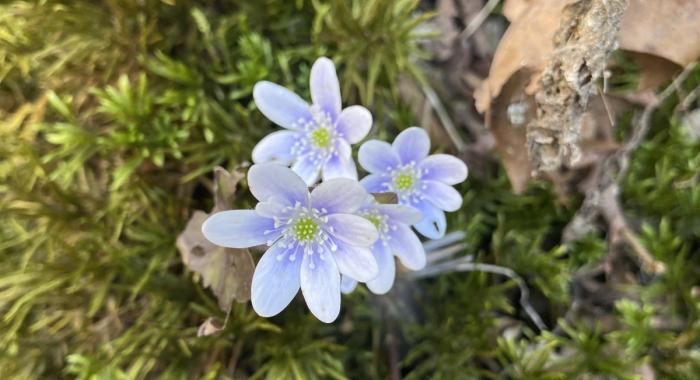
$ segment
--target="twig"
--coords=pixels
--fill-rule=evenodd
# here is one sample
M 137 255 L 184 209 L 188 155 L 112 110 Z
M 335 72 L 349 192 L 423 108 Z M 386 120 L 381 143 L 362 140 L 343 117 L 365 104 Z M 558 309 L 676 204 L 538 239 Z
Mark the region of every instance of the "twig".
M 480 27 L 486 19 L 493 11 L 501 0 L 489 0 L 482 8 L 470 21 L 464 30 L 460 34 L 460 39 L 465 40 L 469 39 Z
M 433 88 L 428 84 L 427 80 L 421 80 L 420 83 L 424 94 L 439 118 L 441 123 L 449 137 L 455 146 L 458 152 L 463 153 L 466 149 L 467 145 L 461 137 L 458 132 L 447 111 Z
M 632 134 L 619 151 L 607 158 L 603 163 L 597 188 L 587 193 L 584 201 L 580 209 L 564 230 L 563 237 L 564 242 L 577 241 L 593 229 L 592 224 L 597 216 L 602 215 L 606 220 L 608 224 L 613 243 L 620 237 L 627 243 L 639 259 L 645 269 L 657 274 L 663 273 L 665 269 L 664 264 L 655 260 L 642 245 L 628 226 L 619 199 L 619 183 L 625 176 L 629 168 L 630 155 L 637 149 L 648 133 L 654 111 L 671 96 L 697 65 L 697 61 L 686 67 L 656 98 L 645 107 L 634 128 Z
M 463 258 L 453 260 L 436 265 L 427 267 L 421 271 L 413 272 L 409 277 L 413 279 L 420 279 L 432 277 L 439 274 L 452 272 L 475 271 L 479 271 L 497 274 L 507 277 L 515 281 L 520 290 L 520 305 L 531 320 L 540 330 L 546 330 L 547 328 L 539 315 L 529 302 L 529 290 L 524 281 L 516 272 L 509 268 L 490 264 L 478 263 L 471 262 L 471 257 L 467 257 L 468 261 Z

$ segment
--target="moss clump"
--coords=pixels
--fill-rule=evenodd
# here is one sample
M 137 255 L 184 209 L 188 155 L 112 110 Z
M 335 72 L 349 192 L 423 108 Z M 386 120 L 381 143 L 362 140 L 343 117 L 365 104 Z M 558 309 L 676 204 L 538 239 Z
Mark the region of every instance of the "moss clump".
M 635 154 L 623 191 L 625 204 L 644 225 L 642 239 L 654 257 L 667 264 L 668 274 L 653 280 L 642 278 L 632 291 L 636 300 L 601 306 L 613 325 L 595 326 L 581 309 L 566 313 L 582 291 L 577 276 L 606 255 L 605 235 L 594 234 L 576 245 L 560 244 L 561 231 L 575 210 L 561 205 L 548 184 L 536 183 L 522 196 L 513 195 L 500 168 L 492 164 L 461 187 L 466 207 L 451 216 L 450 228 L 466 232 L 467 252 L 479 260 L 511 267 L 529 283 L 533 302 L 553 332 L 537 333 L 518 305 L 515 284 L 484 272 L 455 273 L 419 282 L 400 282 L 390 296 L 374 297 L 361 289 L 348 298 L 338 324 L 322 325 L 295 303 L 280 316 L 268 320 L 255 315 L 247 304 L 234 304 L 225 329 L 215 336 L 196 338 L 197 326 L 210 315 L 225 319 L 212 295 L 184 270 L 174 243 L 194 209 L 212 209 L 210 172 L 217 164 L 231 168 L 249 159 L 253 144 L 275 128 L 256 111 L 251 99 L 252 86 L 261 79 L 272 80 L 307 96 L 309 66 L 320 54 L 332 57 L 338 66 L 345 102 L 367 104 L 379 121 L 372 133 L 388 136 L 417 118 L 398 97 L 398 77 L 419 74 L 416 26 L 430 16 L 417 11 L 418 1 L 156 1 L 11 1 L 0 4 L 0 244 L 0 372 L 7 378 L 206 378 L 384 378 L 397 371 L 412 379 L 502 378 L 561 379 L 595 374 L 609 378 L 632 378 L 648 363 L 663 378 L 693 378 L 700 370 L 698 308 L 700 191 L 696 185 L 700 159 L 700 143 L 685 137 L 685 125 L 671 115 L 675 99 L 658 113 L 651 139 Z M 252 199 L 239 195 L 236 206 L 249 207 Z M 700 82 L 696 74 L 684 84 L 689 90 Z

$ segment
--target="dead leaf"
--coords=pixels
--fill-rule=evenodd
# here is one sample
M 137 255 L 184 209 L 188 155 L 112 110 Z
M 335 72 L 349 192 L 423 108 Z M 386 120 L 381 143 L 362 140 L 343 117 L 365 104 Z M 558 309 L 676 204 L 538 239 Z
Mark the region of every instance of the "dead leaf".
M 205 321 L 198 329 L 197 333 L 197 337 L 201 337 L 213 335 L 219 333 L 225 327 L 221 321 L 213 317 L 209 317 Z
M 371 193 L 371 194 L 375 199 L 378 203 L 385 204 L 397 204 L 398 202 L 398 198 L 396 193 L 392 192 L 384 192 L 382 193 Z
M 217 298 L 221 309 L 228 312 L 233 301 L 246 302 L 250 299 L 250 287 L 255 266 L 251 256 L 247 249 L 235 249 L 216 246 L 207 240 L 201 232 L 201 226 L 209 215 L 198 209 L 193 215 L 187 225 L 184 232 L 178 238 L 176 243 L 181 255 L 182 260 L 189 270 L 197 273 L 205 287 L 209 287 Z
M 682 70 L 681 66 L 666 59 L 656 56 L 644 53 L 632 52 L 627 53 L 635 62 L 639 67 L 639 80 L 637 92 L 641 92 L 647 90 L 657 88 L 672 78 Z
M 528 155 L 526 140 L 526 124 L 532 117 L 531 113 L 535 106 L 534 98 L 524 94 L 524 89 L 530 77 L 529 71 L 522 70 L 511 77 L 492 105 L 486 112 L 486 124 L 493 132 L 497 148 L 514 192 L 519 193 L 523 191 L 531 176 L 531 166 Z M 511 114 L 507 111 L 514 104 L 524 112 L 516 116 Z
M 246 176 L 243 172 L 236 169 L 230 172 L 223 168 L 218 166 L 214 168 L 214 188 L 213 188 L 215 204 L 214 210 L 212 210 L 212 213 L 231 209 L 235 197 L 236 185 Z
M 631 0 L 624 17 L 619 35 L 619 44 L 621 49 L 640 53 L 644 53 L 664 58 L 683 67 L 698 59 L 700 55 L 700 22 L 700 2 L 696 0 Z
M 252 257 L 247 249 L 236 249 L 220 247 L 208 241 L 200 231 L 203 223 L 209 215 L 203 211 L 197 209 L 190 219 L 185 229 L 177 238 L 176 245 L 180 252 L 182 261 L 189 270 L 196 273 L 204 286 L 210 288 L 218 300 L 219 305 L 222 310 L 229 312 L 233 301 L 246 302 L 250 299 L 250 292 L 252 277 L 255 267 Z M 215 201 L 215 206 L 211 213 L 230 209 L 234 199 L 237 184 L 244 177 L 243 173 L 237 170 L 230 172 L 217 166 L 214 171 L 215 177 L 213 189 Z
M 529 96 L 537 91 L 539 76 L 553 48 L 553 37 L 559 27 L 564 7 L 576 0 L 505 0 L 503 13 L 512 23 L 502 38 L 492 62 L 489 76 L 475 92 L 475 104 L 478 111 L 485 114 L 486 124 L 493 132 L 511 183 L 516 192 L 522 191 L 530 177 L 531 166 L 527 157 L 527 145 L 524 128 L 520 129 L 517 110 L 520 104 L 533 105 Z M 700 16 L 700 2 L 688 0 L 659 1 L 655 0 L 630 0 L 619 34 L 619 48 L 628 51 L 640 68 L 640 91 L 658 86 L 676 74 L 680 67 L 700 58 L 700 28 L 697 20 Z M 613 147 L 611 140 L 600 140 L 586 141 L 582 138 L 581 147 L 595 147 L 595 152 L 581 152 L 584 157 L 590 157 Z M 595 124 L 608 129 L 599 116 L 591 114 L 587 118 L 596 120 Z M 535 112 L 533 107 L 526 112 Z

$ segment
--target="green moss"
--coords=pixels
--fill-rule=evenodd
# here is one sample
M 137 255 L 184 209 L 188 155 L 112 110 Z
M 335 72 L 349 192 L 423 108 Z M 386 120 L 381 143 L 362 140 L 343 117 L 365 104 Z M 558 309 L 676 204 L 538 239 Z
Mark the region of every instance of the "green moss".
M 449 214 L 450 229 L 465 231 L 466 252 L 476 260 L 510 267 L 524 278 L 531 290 L 531 301 L 555 333 L 538 334 L 520 308 L 518 288 L 510 281 L 485 272 L 453 273 L 419 282 L 400 281 L 389 295 L 377 298 L 362 288 L 344 299 L 340 320 L 328 326 L 312 318 L 298 299 L 278 318 L 259 318 L 247 304 L 234 304 L 225 329 L 216 335 L 198 339 L 196 327 L 210 315 L 225 319 L 214 298 L 183 267 L 174 242 L 194 209 L 211 209 L 210 178 L 214 165 L 232 167 L 249 160 L 254 143 L 276 128 L 259 113 L 251 99 L 254 83 L 263 79 L 280 83 L 308 98 L 308 73 L 315 58 L 325 54 L 337 62 L 345 104 L 366 104 L 375 116 L 376 134 L 386 136 L 417 121 L 413 111 L 398 96 L 398 77 L 420 72 L 416 63 L 422 58 L 415 27 L 431 15 L 417 11 L 418 1 L 176 1 L 10 1 L 0 5 L 0 214 L 0 372 L 7 378 L 77 378 L 82 379 L 209 378 L 386 378 L 398 368 L 406 378 L 461 379 L 472 378 L 565 379 L 595 374 L 609 378 L 631 378 L 643 363 L 649 363 L 661 378 L 694 378 L 700 369 L 698 309 L 700 198 L 697 176 L 700 166 L 700 143 L 688 136 L 688 126 L 673 116 L 674 99 L 655 115 L 651 136 L 634 155 L 623 189 L 624 206 L 633 220 L 642 222 L 640 238 L 652 256 L 666 263 L 668 273 L 629 290 L 637 299 L 606 306 L 616 322 L 610 335 L 568 313 L 577 273 L 600 262 L 607 252 L 607 236 L 593 233 L 577 244 L 562 244 L 560 234 L 581 201 L 574 198 L 564 207 L 549 184 L 537 181 L 522 195 L 513 195 L 501 167 L 491 162 L 459 188 L 465 199 L 462 211 Z M 617 89 L 635 83 L 636 69 L 623 59 Z M 236 207 L 250 207 L 253 201 L 244 188 L 236 199 Z M 683 85 L 685 93 L 700 83 L 697 72 Z M 657 331 L 659 320 L 672 327 Z

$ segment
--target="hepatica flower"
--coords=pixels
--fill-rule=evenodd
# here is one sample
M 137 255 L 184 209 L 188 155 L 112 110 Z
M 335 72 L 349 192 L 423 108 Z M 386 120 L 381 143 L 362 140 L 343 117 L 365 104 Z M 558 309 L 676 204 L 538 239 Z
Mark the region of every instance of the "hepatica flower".
M 423 219 L 414 225 L 417 231 L 428 238 L 437 239 L 445 235 L 446 221 L 444 211 L 457 211 L 462 205 L 462 196 L 451 186 L 465 181 L 468 172 L 465 163 L 453 156 L 444 154 L 429 155 L 430 140 L 426 132 L 421 128 L 411 127 L 399 134 L 392 144 L 376 140 L 368 141 L 361 146 L 359 152 L 359 164 L 370 173 L 361 182 L 369 192 L 394 192 L 398 195 L 399 203 L 414 207 L 422 213 Z
M 253 165 L 248 173 L 248 182 L 251 193 L 259 202 L 254 210 L 235 210 L 219 212 L 209 217 L 201 227 L 206 238 L 217 245 L 234 248 L 245 248 L 264 244 L 269 247 L 260 259 L 253 276 L 251 294 L 252 307 L 260 315 L 266 317 L 276 315 L 288 305 L 300 289 L 311 312 L 321 321 L 329 323 L 337 318 L 340 308 L 340 286 L 341 274 L 360 281 L 368 281 L 378 275 L 377 263 L 370 249 L 378 237 L 378 230 L 371 221 L 355 213 L 367 203 L 369 195 L 356 180 L 344 179 L 333 179 L 323 182 L 310 193 L 304 181 L 287 167 L 277 164 L 269 163 Z
M 357 212 L 375 225 L 379 233 L 379 238 L 371 248 L 378 265 L 378 276 L 366 282 L 368 287 L 374 294 L 383 294 L 388 292 L 393 285 L 396 271 L 394 257 L 396 255 L 404 266 L 412 270 L 419 270 L 426 266 L 426 256 L 422 245 L 415 233 L 411 230 L 410 225 L 419 222 L 422 217 L 419 211 L 411 207 L 398 204 L 380 204 L 372 199 Z M 344 275 L 341 287 L 344 292 L 351 292 L 357 284 L 357 280 Z
M 342 109 L 339 83 L 333 62 L 323 57 L 317 60 L 312 67 L 310 77 L 311 106 L 296 94 L 281 86 L 267 81 L 258 82 L 255 86 L 253 94 L 256 105 L 266 117 L 286 130 L 275 132 L 262 139 L 253 150 L 252 157 L 255 163 L 275 161 L 289 166 L 310 186 L 316 182 L 320 177 L 324 180 L 339 178 L 357 179 L 357 170 L 351 155 L 351 144 L 357 143 L 366 136 L 372 125 L 372 117 L 370 112 L 362 106 L 353 106 Z

